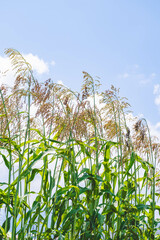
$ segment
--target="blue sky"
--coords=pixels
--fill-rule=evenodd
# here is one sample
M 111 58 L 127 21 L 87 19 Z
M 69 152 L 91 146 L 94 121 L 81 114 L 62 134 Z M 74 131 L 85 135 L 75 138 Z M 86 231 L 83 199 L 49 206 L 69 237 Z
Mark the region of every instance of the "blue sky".
M 0 46 L 1 65 L 4 55 L 4 48 L 14 48 L 25 54 L 31 54 L 41 59 L 47 68 L 36 76 L 41 80 L 45 80 L 50 77 L 56 82 L 60 80 L 66 85 L 74 90 L 79 90 L 82 83 L 82 70 L 86 71 L 92 75 L 101 77 L 102 90 L 108 89 L 112 84 L 120 88 L 120 95 L 128 98 L 135 116 L 142 113 L 150 122 L 154 129 L 159 130 L 158 123 L 160 120 L 160 37 L 160 1 L 138 0 L 116 0 L 62 0 L 30 1 L 9 0 L 0 2 L 0 29 L 1 33 L 0 42 Z

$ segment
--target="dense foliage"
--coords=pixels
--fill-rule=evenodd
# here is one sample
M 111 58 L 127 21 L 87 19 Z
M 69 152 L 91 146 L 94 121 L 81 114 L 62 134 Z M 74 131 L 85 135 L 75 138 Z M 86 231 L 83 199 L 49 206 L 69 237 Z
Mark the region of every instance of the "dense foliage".
M 0 207 L 4 212 L 5 219 L 0 228 L 0 239 L 52 239 L 87 240 L 113 239 L 117 240 L 160 239 L 158 234 L 159 222 L 158 218 L 160 209 L 158 205 L 159 195 L 158 191 L 159 175 L 158 171 L 159 153 L 159 144 L 151 138 L 146 119 L 134 120 L 127 111 L 129 105 L 126 99 L 119 97 L 119 91 L 112 86 L 110 90 L 99 93 L 99 80 L 94 80 L 88 73 L 83 72 L 84 80 L 80 94 L 72 91 L 63 85 L 53 83 L 50 79 L 41 84 L 34 78 L 32 68 L 18 51 L 8 48 L 5 53 L 10 57 L 13 67 L 16 71 L 15 86 L 11 89 L 6 86 L 2 85 L 0 89 L 0 144 L 1 168 L 5 169 L 8 180 L 0 182 Z

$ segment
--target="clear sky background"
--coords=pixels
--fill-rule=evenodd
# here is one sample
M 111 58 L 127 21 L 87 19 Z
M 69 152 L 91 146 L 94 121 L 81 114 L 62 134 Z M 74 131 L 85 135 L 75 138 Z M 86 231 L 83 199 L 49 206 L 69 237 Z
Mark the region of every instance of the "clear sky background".
M 112 84 L 120 89 L 120 95 L 128 98 L 135 116 L 141 114 L 148 120 L 153 131 L 160 136 L 160 0 L 140 0 L 79 0 L 29 0 L 25 1 L 15 0 L 8 0 L 4 1 L 0 0 L 0 70 L 4 70 L 8 63 L 5 57 L 4 52 L 5 48 L 15 48 L 25 55 L 32 62 L 38 78 L 42 81 L 51 78 L 54 82 L 61 81 L 66 85 L 74 90 L 79 91 L 82 83 L 82 71 L 86 71 L 93 76 L 101 76 L 102 90 L 108 89 Z M 10 84 L 14 80 L 10 78 L 4 79 L 1 75 L 0 83 L 5 82 Z

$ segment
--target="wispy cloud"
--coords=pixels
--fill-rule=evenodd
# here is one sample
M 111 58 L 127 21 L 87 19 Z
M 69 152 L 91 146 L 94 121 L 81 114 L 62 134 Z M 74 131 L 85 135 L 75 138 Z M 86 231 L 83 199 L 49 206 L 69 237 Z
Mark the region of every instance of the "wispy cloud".
M 142 85 L 146 85 L 154 80 L 156 76 L 156 72 L 155 74 L 154 72 L 149 74 L 150 75 L 143 74 L 145 73 L 140 72 L 140 66 L 138 64 L 134 64 L 134 65 L 129 67 L 127 71 L 121 74 L 119 74 L 118 78 L 124 80 L 131 80 L 131 81 L 133 80 L 138 82 L 138 84 Z
M 141 80 L 140 79 L 139 83 L 145 85 L 151 82 L 155 79 L 156 75 L 155 73 L 152 73 L 147 76 L 144 74 L 140 74 L 139 77 Z
M 160 84 L 157 84 L 155 85 L 154 86 L 153 94 L 160 94 Z
M 119 77 L 119 78 L 124 79 L 128 78 L 129 77 L 129 73 L 122 73 L 124 74 L 120 74 Z
M 50 64 L 53 66 L 55 65 L 55 61 L 53 59 Z

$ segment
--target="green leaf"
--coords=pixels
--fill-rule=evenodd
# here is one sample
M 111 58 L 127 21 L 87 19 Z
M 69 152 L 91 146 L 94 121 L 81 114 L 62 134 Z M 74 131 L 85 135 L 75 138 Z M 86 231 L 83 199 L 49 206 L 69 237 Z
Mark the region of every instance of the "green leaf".
M 8 160 L 7 159 L 4 154 L 0 153 L 0 154 L 2 157 L 7 168 L 9 169 L 9 165 L 10 165 Z
M 134 152 L 132 152 L 131 155 L 129 166 L 126 168 L 124 178 L 123 176 L 123 181 L 127 175 L 132 167 L 136 159 L 136 157 L 134 156 L 136 156 Z
M 36 169 L 32 169 L 31 171 L 31 175 L 28 181 L 28 183 L 32 181 L 33 181 L 33 180 L 35 177 L 35 175 L 42 172 L 42 170 L 40 169 L 34 168 Z
M 5 220 L 2 225 L 2 228 L 5 229 L 6 222 L 7 224 L 7 230 L 6 228 L 7 232 L 6 230 L 7 233 L 10 229 L 10 227 L 11 223 L 10 225 L 11 221 L 11 217 L 12 216 L 8 217 L 9 218 Z
M 136 205 L 137 209 L 141 211 L 146 209 L 150 209 L 150 205 L 141 204 L 137 204 L 139 205 Z

